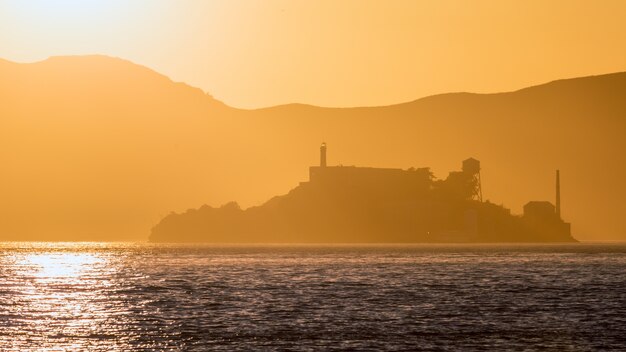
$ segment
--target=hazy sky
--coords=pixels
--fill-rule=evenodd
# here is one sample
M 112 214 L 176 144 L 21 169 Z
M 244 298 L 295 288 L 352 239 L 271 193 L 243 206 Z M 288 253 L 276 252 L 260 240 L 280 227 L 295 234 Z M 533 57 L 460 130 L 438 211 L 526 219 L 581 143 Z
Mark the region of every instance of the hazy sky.
M 328 106 L 382 105 L 408 101 L 427 95 L 453 91 L 491 92 L 515 89 L 555 79 L 626 70 L 626 0 L 585 1 L 506 0 L 472 1 L 385 1 L 345 0 L 285 1 L 133 0 L 0 0 L 0 57 L 19 62 L 37 61 L 53 55 L 102 54 L 121 57 L 154 69 L 172 78 L 201 88 L 230 105 L 238 107 L 259 107 L 294 102 Z

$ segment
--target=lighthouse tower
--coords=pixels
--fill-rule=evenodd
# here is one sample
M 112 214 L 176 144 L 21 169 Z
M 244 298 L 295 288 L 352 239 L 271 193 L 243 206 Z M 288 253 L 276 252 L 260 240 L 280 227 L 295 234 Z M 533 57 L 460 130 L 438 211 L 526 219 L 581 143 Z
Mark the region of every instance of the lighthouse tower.
M 320 149 L 320 167 L 326 167 L 327 165 L 326 153 L 327 149 L 326 143 L 322 143 Z

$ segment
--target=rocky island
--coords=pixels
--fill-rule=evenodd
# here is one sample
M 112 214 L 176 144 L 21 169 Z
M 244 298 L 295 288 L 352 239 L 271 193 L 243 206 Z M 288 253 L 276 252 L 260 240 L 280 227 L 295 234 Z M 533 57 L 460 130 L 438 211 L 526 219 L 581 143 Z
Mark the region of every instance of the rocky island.
M 173 213 L 165 217 L 151 231 L 150 242 L 271 243 L 485 243 L 508 242 L 577 242 L 571 235 L 570 224 L 563 221 L 560 215 L 560 198 L 559 175 L 557 170 L 556 206 L 547 201 L 531 201 L 524 206 L 524 215 L 512 215 L 509 209 L 483 200 L 480 179 L 480 162 L 472 158 L 463 161 L 462 170 L 450 172 L 445 180 L 436 180 L 429 168 L 394 169 L 347 166 L 328 166 L 326 160 L 326 145 L 322 144 L 320 151 L 320 165 L 311 167 L 309 181 L 302 183 L 285 195 L 274 197 L 263 205 L 242 209 L 234 202 L 215 208 L 206 205 L 181 214 Z

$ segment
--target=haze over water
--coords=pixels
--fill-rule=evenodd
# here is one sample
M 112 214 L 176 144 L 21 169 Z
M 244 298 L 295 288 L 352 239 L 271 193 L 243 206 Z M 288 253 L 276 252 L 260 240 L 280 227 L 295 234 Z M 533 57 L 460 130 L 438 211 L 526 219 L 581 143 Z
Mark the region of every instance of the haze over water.
M 97 351 L 151 349 L 222 350 L 296 349 L 301 350 L 381 349 L 388 350 L 510 350 L 537 349 L 581 351 L 626 349 L 623 337 L 626 331 L 626 244 L 519 245 L 305 246 L 193 246 L 111 243 L 1 243 L 0 248 L 0 351 L 42 350 L 88 350 Z

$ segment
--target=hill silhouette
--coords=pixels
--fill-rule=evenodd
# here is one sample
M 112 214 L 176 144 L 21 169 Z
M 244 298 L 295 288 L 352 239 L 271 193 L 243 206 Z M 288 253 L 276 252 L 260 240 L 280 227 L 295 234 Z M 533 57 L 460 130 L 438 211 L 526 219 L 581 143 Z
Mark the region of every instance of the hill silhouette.
M 484 197 L 495 203 L 506 203 L 517 214 L 528 199 L 553 200 L 552 172 L 558 167 L 562 172 L 563 218 L 574 223 L 573 234 L 580 240 L 607 239 L 626 239 L 626 221 L 622 216 L 622 202 L 626 197 L 626 164 L 625 160 L 626 72 L 557 81 L 508 93 L 487 94 L 453 93 L 433 96 L 406 103 L 384 107 L 326 108 L 295 104 L 252 110 L 230 108 L 201 90 L 173 81 L 147 68 L 123 60 L 100 56 L 52 58 L 38 63 L 20 64 L 0 60 L 0 195 L 0 239 L 77 240 L 146 239 L 150 228 L 171 210 L 180 211 L 205 204 L 220 205 L 236 199 L 245 207 L 259 204 L 277 194 L 284 194 L 306 176 L 306 168 L 317 161 L 317 152 L 310 147 L 324 140 L 333 146 L 332 164 L 345 162 L 376 167 L 430 166 L 441 179 L 464 157 L 471 154 L 482 160 Z

